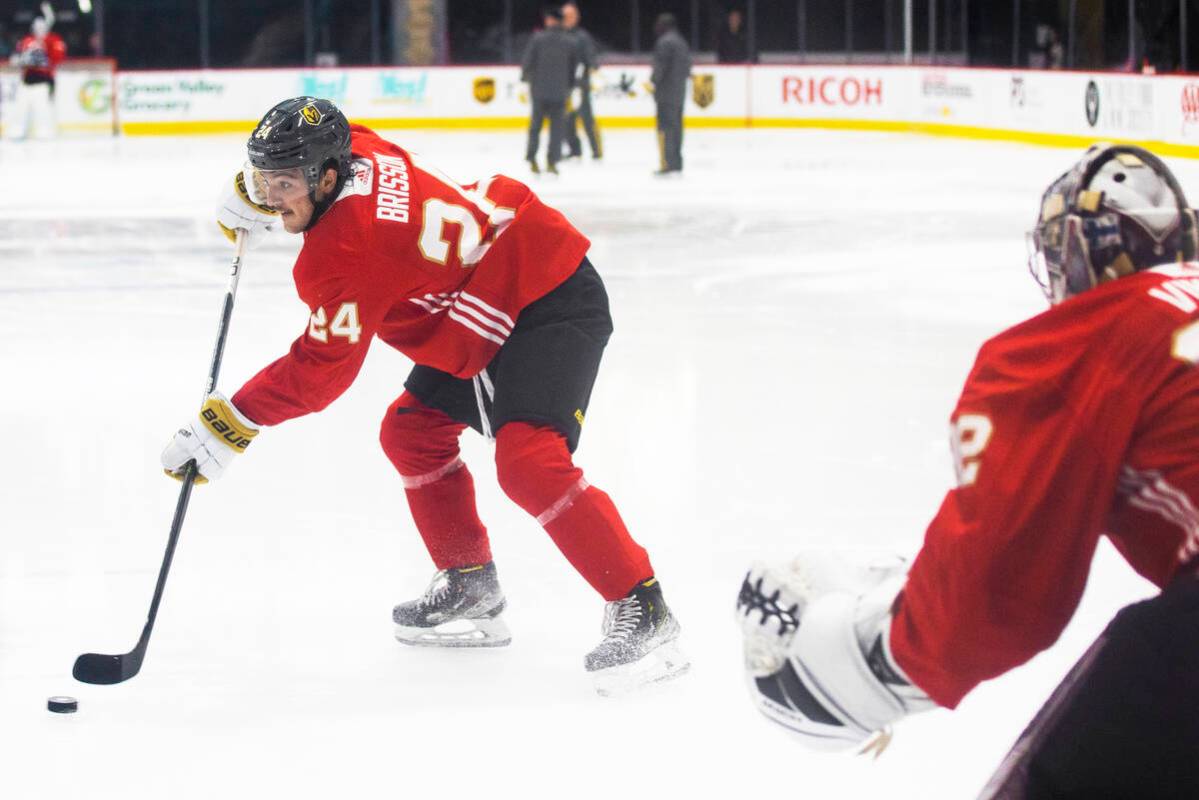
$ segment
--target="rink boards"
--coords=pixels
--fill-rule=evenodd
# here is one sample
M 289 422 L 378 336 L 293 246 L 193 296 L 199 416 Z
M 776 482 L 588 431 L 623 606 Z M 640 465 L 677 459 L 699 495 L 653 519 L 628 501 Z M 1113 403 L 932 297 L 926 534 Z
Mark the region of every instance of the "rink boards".
M 748 66 L 696 65 L 684 108 L 688 127 L 803 127 L 899 131 L 1077 147 L 1099 139 L 1141 142 L 1164 154 L 1199 156 L 1199 79 L 1183 76 L 1147 76 L 1134 74 L 891 66 L 764 65 Z M 517 66 L 466 66 L 462 67 L 279 69 L 108 72 L 77 70 L 61 77 L 57 105 L 60 125 L 66 134 L 116 130 L 125 135 L 183 135 L 248 131 L 266 108 L 283 97 L 309 94 L 332 99 L 353 119 L 379 128 L 517 129 L 527 124 L 529 98 Z M 655 112 L 648 65 L 609 65 L 593 75 L 592 100 L 596 115 L 606 127 L 653 127 Z M 15 90 L 13 71 L 0 72 L 0 98 L 10 98 Z

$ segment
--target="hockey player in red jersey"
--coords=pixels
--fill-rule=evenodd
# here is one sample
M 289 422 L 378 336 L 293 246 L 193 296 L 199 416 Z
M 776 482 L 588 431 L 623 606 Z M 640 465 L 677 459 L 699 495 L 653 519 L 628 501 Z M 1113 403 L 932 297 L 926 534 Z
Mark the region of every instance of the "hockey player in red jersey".
M 1094 146 L 1045 192 L 1034 232 L 1034 264 L 1053 307 L 983 344 L 952 417 L 950 429 L 958 481 L 927 529 L 924 545 L 908 571 L 898 562 L 855 566 L 811 553 L 788 565 L 751 567 L 738 597 L 752 697 L 765 715 L 815 744 L 859 743 L 910 712 L 937 706 L 953 708 L 978 684 L 1018 666 L 1054 643 L 1077 608 L 1100 536 L 1106 535 L 1136 571 L 1163 589 L 1158 597 L 1123 608 L 1046 704 L 983 794 L 988 798 L 1199 798 L 1199 296 L 1196 220 L 1176 179 L 1159 159 L 1136 146 Z
M 330 101 L 303 96 L 282 102 L 268 112 L 248 140 L 249 165 L 234 178 L 218 217 L 223 229 L 257 237 L 277 224 L 305 238 L 293 272 L 298 293 L 312 312 L 291 351 L 252 377 L 230 400 L 215 392 L 165 449 L 162 465 L 176 476 L 193 458 L 203 479 L 214 479 L 262 428 L 325 408 L 353 382 L 376 336 L 417 363 L 384 418 L 379 439 L 401 477 L 411 512 L 438 572 L 424 595 L 393 610 L 397 639 L 408 644 L 467 647 L 508 645 L 504 606 L 486 530 L 477 516 L 472 476 L 459 457 L 458 437 L 468 425 L 494 440 L 498 482 L 510 498 L 537 519 L 572 565 L 607 602 L 601 642 L 584 660 L 601 694 L 680 674 L 688 665 L 675 648 L 680 626 L 664 602 L 647 554 L 630 536 L 609 496 L 587 482 L 573 460 L 601 355 L 612 329 L 603 282 L 586 257 L 589 242 L 558 212 L 541 202 L 527 186 L 500 174 L 466 186 L 457 184 L 421 158 L 347 120 Z
M 53 109 L 56 68 L 66 57 L 66 47 L 61 37 L 50 30 L 54 20 L 51 8 L 47 2 L 42 6 L 44 15 L 34 18 L 30 33 L 18 42 L 11 58 L 12 63 L 21 68 L 21 83 L 14 99 L 14 109 L 10 118 L 13 129 L 9 136 L 18 139 L 27 138 L 31 127 L 41 139 L 53 137 L 56 132 Z

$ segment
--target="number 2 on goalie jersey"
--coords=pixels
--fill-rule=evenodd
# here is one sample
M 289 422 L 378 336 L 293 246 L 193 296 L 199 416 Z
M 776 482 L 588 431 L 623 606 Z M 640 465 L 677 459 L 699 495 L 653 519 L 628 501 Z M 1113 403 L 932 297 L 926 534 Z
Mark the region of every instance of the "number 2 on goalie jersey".
M 950 439 L 955 465 L 955 469 L 959 487 L 965 487 L 971 485 L 976 481 L 980 467 L 979 458 L 989 442 L 993 431 L 992 421 L 986 416 L 977 414 L 963 414 L 951 423 Z

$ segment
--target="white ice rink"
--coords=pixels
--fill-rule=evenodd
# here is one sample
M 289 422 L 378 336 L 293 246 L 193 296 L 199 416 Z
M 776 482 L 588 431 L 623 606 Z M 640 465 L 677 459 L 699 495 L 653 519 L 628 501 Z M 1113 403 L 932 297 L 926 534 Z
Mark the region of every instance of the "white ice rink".
M 881 759 L 809 753 L 756 713 L 744 690 L 733 602 L 746 564 L 811 546 L 914 552 L 952 477 L 945 424 L 980 342 L 1045 305 L 1025 266 L 1024 236 L 1045 185 L 1074 160 L 1075 151 L 882 134 L 787 131 L 688 132 L 685 179 L 656 181 L 652 131 L 609 132 L 605 164 L 565 164 L 561 178 L 531 183 L 593 240 L 591 257 L 610 288 L 615 326 L 576 461 L 612 496 L 651 557 L 681 623 L 694 671 L 677 682 L 614 701 L 593 694 L 581 658 L 598 640 L 603 605 L 536 525 L 497 488 L 488 445 L 471 433 L 463 441 L 510 605 L 511 648 L 491 652 L 408 649 L 392 639 L 391 605 L 422 591 L 433 572 L 376 432 L 411 363 L 377 342 L 356 384 L 326 412 L 266 430 L 221 482 L 195 490 L 148 656 L 141 675 L 113 688 L 78 685 L 69 674 L 77 653 L 128 651 L 142 628 L 178 490 L 157 465 L 165 440 L 198 407 L 232 250 L 210 220 L 216 185 L 244 159 L 241 137 L 0 144 L 0 798 L 211 798 L 628 797 L 960 800 L 973 797 L 1053 686 L 1119 607 L 1154 591 L 1104 545 L 1080 611 L 1054 650 L 971 694 L 956 712 L 937 711 L 903 721 Z M 220 383 L 227 393 L 284 350 L 308 322 L 289 275 L 299 238 L 282 235 L 247 258 Z M 522 133 L 391 134 L 462 180 L 501 171 L 525 178 Z M 47 696 L 77 695 L 78 715 L 48 714 Z M 1199 195 L 1197 165 L 1176 159 L 1177 174 Z

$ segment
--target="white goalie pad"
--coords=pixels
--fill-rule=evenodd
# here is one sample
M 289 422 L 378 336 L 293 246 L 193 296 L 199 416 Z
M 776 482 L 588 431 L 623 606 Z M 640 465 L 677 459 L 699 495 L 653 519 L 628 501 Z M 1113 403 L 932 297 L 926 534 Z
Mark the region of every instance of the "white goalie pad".
M 846 593 L 828 594 L 810 605 L 796 634 L 786 661 L 778 671 L 766 677 L 750 677 L 750 686 L 760 711 L 774 722 L 803 737 L 805 743 L 821 749 L 840 749 L 861 743 L 906 714 L 904 706 L 873 674 L 859 645 L 854 626 L 856 599 Z
M 856 561 L 834 553 L 807 553 L 783 567 L 754 566 L 747 576 L 738 600 L 744 643 L 745 666 L 752 699 L 765 716 L 803 738 L 805 743 L 818 749 L 835 750 L 861 744 L 906 714 L 933 706 L 895 665 L 887 646 L 891 605 L 905 582 L 906 562 L 893 558 Z

